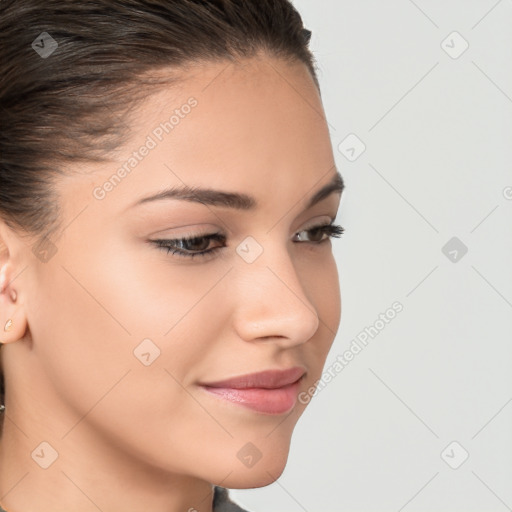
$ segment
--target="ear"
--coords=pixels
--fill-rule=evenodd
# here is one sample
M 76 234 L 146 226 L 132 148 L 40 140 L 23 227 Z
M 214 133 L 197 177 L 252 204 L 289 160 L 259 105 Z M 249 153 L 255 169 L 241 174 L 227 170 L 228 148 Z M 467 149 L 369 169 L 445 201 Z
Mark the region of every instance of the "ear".
M 23 289 L 23 284 L 20 279 L 17 279 L 22 270 L 17 268 L 13 259 L 15 253 L 15 249 L 21 247 L 12 229 L 6 224 L 4 220 L 0 219 L 0 343 L 4 344 L 13 342 L 23 338 L 27 325 L 27 321 L 25 311 L 23 305 L 24 296 Z

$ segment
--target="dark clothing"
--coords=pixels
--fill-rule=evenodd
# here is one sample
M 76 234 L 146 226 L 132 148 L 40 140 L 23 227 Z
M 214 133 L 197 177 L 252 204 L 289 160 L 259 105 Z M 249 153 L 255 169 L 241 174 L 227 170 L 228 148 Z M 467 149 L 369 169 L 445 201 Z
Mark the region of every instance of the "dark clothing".
M 214 491 L 213 510 L 215 512 L 248 512 L 247 510 L 243 509 L 232 501 L 231 500 L 227 489 L 215 485 Z

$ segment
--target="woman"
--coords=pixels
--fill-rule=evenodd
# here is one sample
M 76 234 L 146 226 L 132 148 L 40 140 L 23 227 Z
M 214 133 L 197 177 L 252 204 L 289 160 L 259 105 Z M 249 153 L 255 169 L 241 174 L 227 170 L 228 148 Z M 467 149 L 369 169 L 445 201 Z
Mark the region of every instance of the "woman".
M 312 395 L 340 322 L 339 280 L 330 240 L 344 231 L 334 223 L 344 182 L 335 167 L 306 28 L 288 0 L 23 0 L 5 0 L 0 4 L 2 45 L 0 87 L 3 124 L 0 151 L 0 308 L 3 426 L 0 447 L 0 503 L 6 511 L 216 511 L 241 510 L 228 496 L 227 488 L 254 488 L 272 484 L 284 471 L 293 430 L 308 401 L 296 399 L 300 392 Z

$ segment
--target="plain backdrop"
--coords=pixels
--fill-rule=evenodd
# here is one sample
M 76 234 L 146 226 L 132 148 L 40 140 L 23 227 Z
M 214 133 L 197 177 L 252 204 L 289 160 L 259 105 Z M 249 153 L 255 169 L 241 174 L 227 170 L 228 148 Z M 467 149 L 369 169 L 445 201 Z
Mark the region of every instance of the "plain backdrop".
M 404 512 L 504 512 L 512 509 L 512 0 L 293 0 L 312 34 L 311 47 L 317 60 L 322 93 L 337 165 L 347 184 L 337 221 L 347 230 L 341 239 L 332 241 L 340 273 L 343 318 L 325 367 L 367 333 L 367 345 L 315 396 L 296 427 L 286 470 L 274 484 L 260 489 L 230 491 L 235 500 L 252 512 Z M 390 322 L 375 322 L 397 301 L 404 307 Z

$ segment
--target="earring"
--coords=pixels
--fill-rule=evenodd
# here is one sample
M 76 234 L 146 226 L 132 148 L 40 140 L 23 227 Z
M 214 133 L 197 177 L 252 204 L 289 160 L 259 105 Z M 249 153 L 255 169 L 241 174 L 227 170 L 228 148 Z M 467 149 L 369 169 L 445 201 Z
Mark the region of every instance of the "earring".
M 4 331 L 9 332 L 12 328 L 13 323 L 12 319 L 8 319 L 4 326 Z

